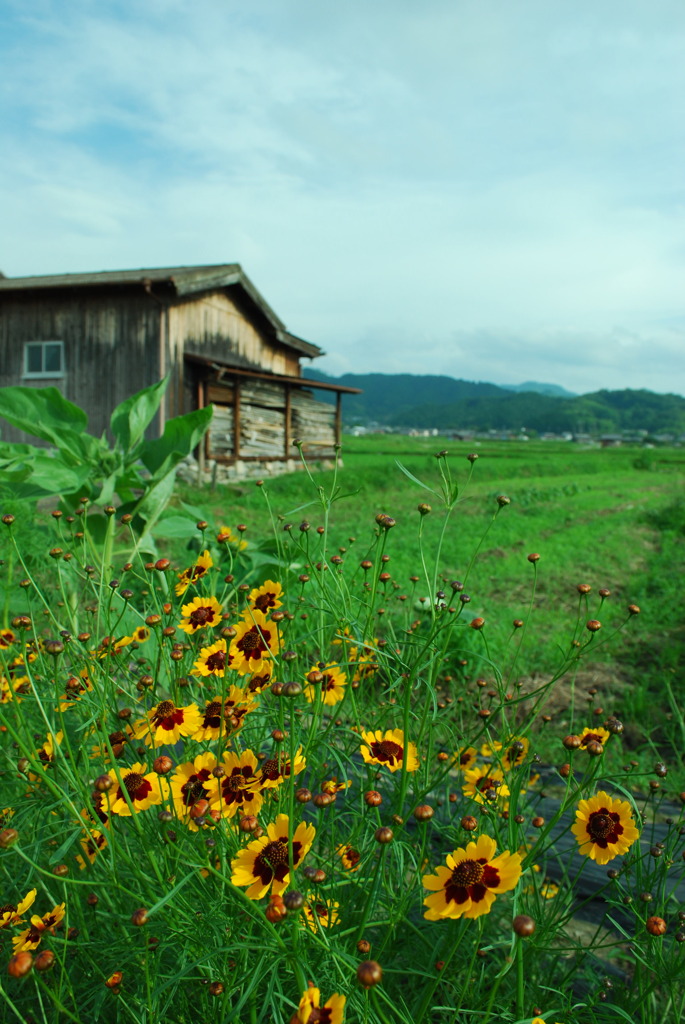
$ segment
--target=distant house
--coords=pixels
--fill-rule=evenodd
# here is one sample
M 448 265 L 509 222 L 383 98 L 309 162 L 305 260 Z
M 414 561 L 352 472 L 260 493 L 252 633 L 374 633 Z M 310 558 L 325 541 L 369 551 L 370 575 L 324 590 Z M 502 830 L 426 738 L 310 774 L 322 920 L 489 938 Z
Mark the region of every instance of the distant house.
M 253 462 L 255 470 L 293 459 L 292 440 L 299 438 L 308 457 L 330 457 L 341 433 L 341 394 L 359 390 L 305 379 L 300 361 L 323 355 L 321 348 L 290 333 L 238 264 L 227 264 L 18 278 L 0 277 L 0 385 L 57 386 L 68 399 L 84 408 L 89 418 L 89 430 L 98 435 L 107 429 L 111 410 L 126 397 L 170 374 L 166 402 L 152 433 L 162 433 L 166 419 L 214 403 L 216 413 L 199 458 L 232 467 L 235 476 Z M 337 392 L 337 405 L 315 400 L 312 389 Z M 0 420 L 3 440 L 26 439 Z

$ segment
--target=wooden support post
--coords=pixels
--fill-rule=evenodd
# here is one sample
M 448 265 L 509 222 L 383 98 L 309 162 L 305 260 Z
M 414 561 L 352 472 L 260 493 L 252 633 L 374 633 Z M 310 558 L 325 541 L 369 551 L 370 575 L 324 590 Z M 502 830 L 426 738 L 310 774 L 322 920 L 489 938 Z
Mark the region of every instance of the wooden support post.
M 198 447 L 198 485 L 201 485 L 205 468 L 206 460 L 209 457 L 210 447 L 209 429 Z M 204 381 L 199 381 L 197 388 L 197 401 L 198 409 L 203 409 L 206 404 L 206 385 Z
M 341 411 L 342 399 L 342 393 L 338 391 L 336 397 L 335 428 L 335 436 L 336 444 L 341 444 L 342 430 L 342 415 Z
M 241 400 L 240 379 L 235 377 L 234 382 L 234 439 L 233 452 L 236 459 L 240 458 L 241 410 Z
M 290 456 L 291 434 L 291 388 L 286 383 L 285 388 L 285 411 L 284 434 L 284 456 L 287 460 Z

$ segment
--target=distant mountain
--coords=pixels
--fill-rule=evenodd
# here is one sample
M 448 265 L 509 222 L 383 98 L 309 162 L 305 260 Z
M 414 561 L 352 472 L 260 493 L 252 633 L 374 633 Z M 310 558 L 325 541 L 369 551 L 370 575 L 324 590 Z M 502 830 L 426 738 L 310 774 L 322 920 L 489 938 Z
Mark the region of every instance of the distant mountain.
M 600 391 L 576 397 L 554 385 L 535 385 L 531 382 L 513 389 L 482 382 L 470 382 L 445 376 L 401 374 L 348 374 L 335 378 L 313 369 L 305 374 L 312 379 L 361 388 L 362 394 L 345 396 L 343 400 L 344 419 L 348 423 L 377 423 L 400 428 L 437 428 L 442 430 L 513 431 L 608 434 L 626 431 L 643 431 L 652 434 L 670 433 L 678 435 L 685 434 L 685 398 L 677 395 L 662 395 L 643 390 Z M 336 401 L 333 393 L 320 391 L 316 397 L 331 402 Z M 553 388 L 561 394 L 536 391 L 532 388 Z
M 364 394 L 344 396 L 344 413 L 347 422 L 367 422 L 390 423 L 400 419 L 414 407 L 426 404 L 448 405 L 469 398 L 494 398 L 507 396 L 508 391 L 493 384 L 459 380 L 447 376 L 400 374 L 346 374 L 336 379 L 314 369 L 308 369 L 305 375 L 309 378 L 362 389 Z M 334 395 L 319 391 L 317 398 L 334 402 Z
M 528 381 L 521 384 L 515 385 L 499 385 L 506 390 L 519 393 L 528 392 L 532 392 L 554 397 L 569 398 L 577 397 L 575 393 L 571 392 L 560 386 L 555 384 L 544 383 Z

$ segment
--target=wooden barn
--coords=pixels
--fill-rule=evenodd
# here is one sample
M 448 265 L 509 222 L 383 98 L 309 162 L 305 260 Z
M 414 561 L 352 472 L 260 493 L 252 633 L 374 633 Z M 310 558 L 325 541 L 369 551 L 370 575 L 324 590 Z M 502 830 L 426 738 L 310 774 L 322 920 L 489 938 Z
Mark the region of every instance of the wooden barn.
M 293 460 L 292 440 L 300 438 L 307 458 L 330 458 L 341 435 L 341 394 L 356 390 L 313 381 L 303 376 L 301 361 L 323 355 L 320 348 L 290 333 L 237 263 L 230 264 L 0 279 L 0 385 L 57 386 L 69 400 L 81 406 L 89 416 L 89 431 L 98 435 L 107 429 L 111 410 L 125 398 L 169 373 L 171 382 L 154 433 L 162 432 L 166 419 L 213 402 L 216 412 L 199 461 L 226 466 L 230 477 L 271 469 Z M 2 440 L 25 440 L 19 433 L 0 421 Z M 315 399 L 313 390 L 335 392 L 336 404 Z

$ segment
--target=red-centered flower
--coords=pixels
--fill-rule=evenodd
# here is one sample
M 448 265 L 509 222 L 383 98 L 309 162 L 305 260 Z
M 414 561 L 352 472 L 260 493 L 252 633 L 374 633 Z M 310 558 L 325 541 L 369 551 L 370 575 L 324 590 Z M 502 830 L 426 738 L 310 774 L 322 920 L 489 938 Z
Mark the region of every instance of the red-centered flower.
M 248 609 L 249 619 L 236 625 L 237 634 L 231 642 L 230 651 L 232 658 L 232 666 L 240 675 L 257 674 L 264 672 L 270 661 L 279 652 L 280 643 L 277 625 L 267 620 L 263 613 L 255 609 Z
M 469 843 L 465 849 L 459 848 L 446 857 L 446 866 L 438 867 L 435 874 L 422 877 L 423 885 L 433 893 L 423 901 L 428 908 L 424 915 L 430 921 L 459 917 L 476 918 L 489 912 L 497 895 L 515 888 L 521 875 L 521 856 L 506 851 L 495 858 L 496 844 L 493 838 L 482 834 L 476 842 Z
M 80 844 L 83 854 L 77 855 L 75 859 L 79 865 L 80 870 L 84 870 L 87 866 L 86 861 L 93 865 L 98 854 L 107 844 L 107 840 L 104 834 L 98 830 L 91 830 L 86 836 L 80 839 Z
M 290 1024 L 342 1024 L 343 1020 L 346 997 L 335 993 L 321 1006 L 321 998 L 319 989 L 310 984 L 308 990 L 303 993 L 298 1007 L 298 1011 Z
M 199 630 L 219 626 L 222 621 L 222 608 L 215 597 L 196 597 L 190 602 L 182 606 L 182 613 L 183 617 L 177 628 L 191 635 Z
M 639 836 L 639 831 L 635 826 L 630 804 L 626 801 L 613 798 L 604 791 L 600 791 L 592 797 L 579 802 L 572 831 L 579 844 L 579 853 L 586 855 L 601 865 L 606 864 L 616 856 L 625 854 Z
M 374 732 L 362 732 L 362 739 L 366 745 L 362 745 L 361 752 L 363 759 L 366 763 L 384 765 L 394 772 L 403 768 L 405 742 L 403 730 L 395 729 L 383 733 L 379 730 Z M 406 770 L 411 773 L 419 768 L 416 745 L 412 742 L 408 742 Z
M 179 581 L 175 588 L 175 592 L 179 596 L 183 595 L 190 585 L 195 584 L 207 574 L 208 569 L 213 566 L 213 562 L 208 550 L 205 550 L 198 558 L 195 565 L 185 570 L 179 574 Z
M 9 903 L 0 906 L 0 929 L 10 926 L 18 925 L 22 923 L 22 916 L 33 904 L 36 898 L 37 890 L 32 888 L 26 895 L 17 905 Z
M 320 672 L 322 676 L 321 682 L 312 683 L 308 682 L 304 689 L 304 696 L 311 704 L 321 700 L 324 705 L 334 705 L 343 700 L 347 678 L 336 662 L 325 664 L 317 664 L 313 666 L 308 674 Z
M 233 884 L 240 887 L 247 886 L 247 897 L 254 900 L 261 899 L 271 888 L 273 895 L 280 895 L 290 884 L 289 864 L 290 860 L 289 819 L 287 815 L 281 814 L 267 826 L 267 834 L 249 843 L 231 862 Z M 302 862 L 312 845 L 316 832 L 313 825 L 300 822 L 294 832 L 292 839 L 292 857 L 293 867 L 297 868 Z
M 252 750 L 245 750 L 240 755 L 229 752 L 224 753 L 221 765 L 225 773 L 218 781 L 218 785 L 213 796 L 213 810 L 217 809 L 221 815 L 232 817 L 238 813 L 242 815 L 257 815 L 263 804 L 263 798 L 260 788 L 258 761 Z
M 195 676 L 213 676 L 217 678 L 223 678 L 227 669 L 232 667 L 232 655 L 227 650 L 227 641 L 223 637 L 208 647 L 201 648 L 199 659 L 195 663 L 191 674 Z
M 224 740 L 235 737 L 243 726 L 245 716 L 257 706 L 257 702 L 241 688 L 231 685 L 227 696 L 223 700 L 218 696 L 207 702 L 201 713 L 201 721 L 197 729 L 192 735 L 192 739 L 201 742 L 223 738 Z
M 461 788 L 465 795 L 469 796 L 477 802 L 483 804 L 502 804 L 511 793 L 503 780 L 503 774 L 500 769 L 492 768 L 489 764 L 464 771 L 464 784 Z
M 340 856 L 343 866 L 348 871 L 353 872 L 359 870 L 361 859 L 361 853 L 349 844 L 345 844 L 340 846 L 336 849 L 336 853 Z
M 586 747 L 589 742 L 593 741 L 598 742 L 603 745 L 609 740 L 611 735 L 608 730 L 607 730 L 602 727 L 596 727 L 593 729 L 585 727 L 580 735 L 581 746 Z
M 215 799 L 218 783 L 212 772 L 217 765 L 216 757 L 208 752 L 197 756 L 192 762 L 187 762 L 177 766 L 170 780 L 172 795 L 177 815 L 192 831 L 197 831 L 198 827 L 191 815 L 191 810 L 200 799 L 210 802 Z
M 280 599 L 283 595 L 283 589 L 280 583 L 270 580 L 266 580 L 262 586 L 254 589 L 250 592 L 248 600 L 251 608 L 261 612 L 266 615 L 272 610 L 278 609 L 283 604 Z
M 124 794 L 126 793 L 134 812 L 144 810 L 151 806 L 160 804 L 168 795 L 168 781 L 154 772 L 148 773 L 146 767 L 143 763 L 137 763 L 128 768 L 120 768 L 121 784 L 114 769 L 108 773 L 114 785 L 104 793 L 109 806 L 109 812 L 122 816 L 131 816 L 132 812 Z
M 262 762 L 259 774 L 259 780 L 260 788 L 264 789 L 275 788 L 282 784 L 292 774 L 298 775 L 306 766 L 306 760 L 302 755 L 300 746 L 296 752 L 294 765 L 292 765 L 289 756 L 283 752 Z
M 175 744 L 180 738 L 190 736 L 197 730 L 202 720 L 202 716 L 196 704 L 178 707 L 170 699 L 158 703 L 148 714 L 146 718 L 136 722 L 133 728 L 135 739 L 143 739 L 146 745 L 155 747 L 167 744 Z

